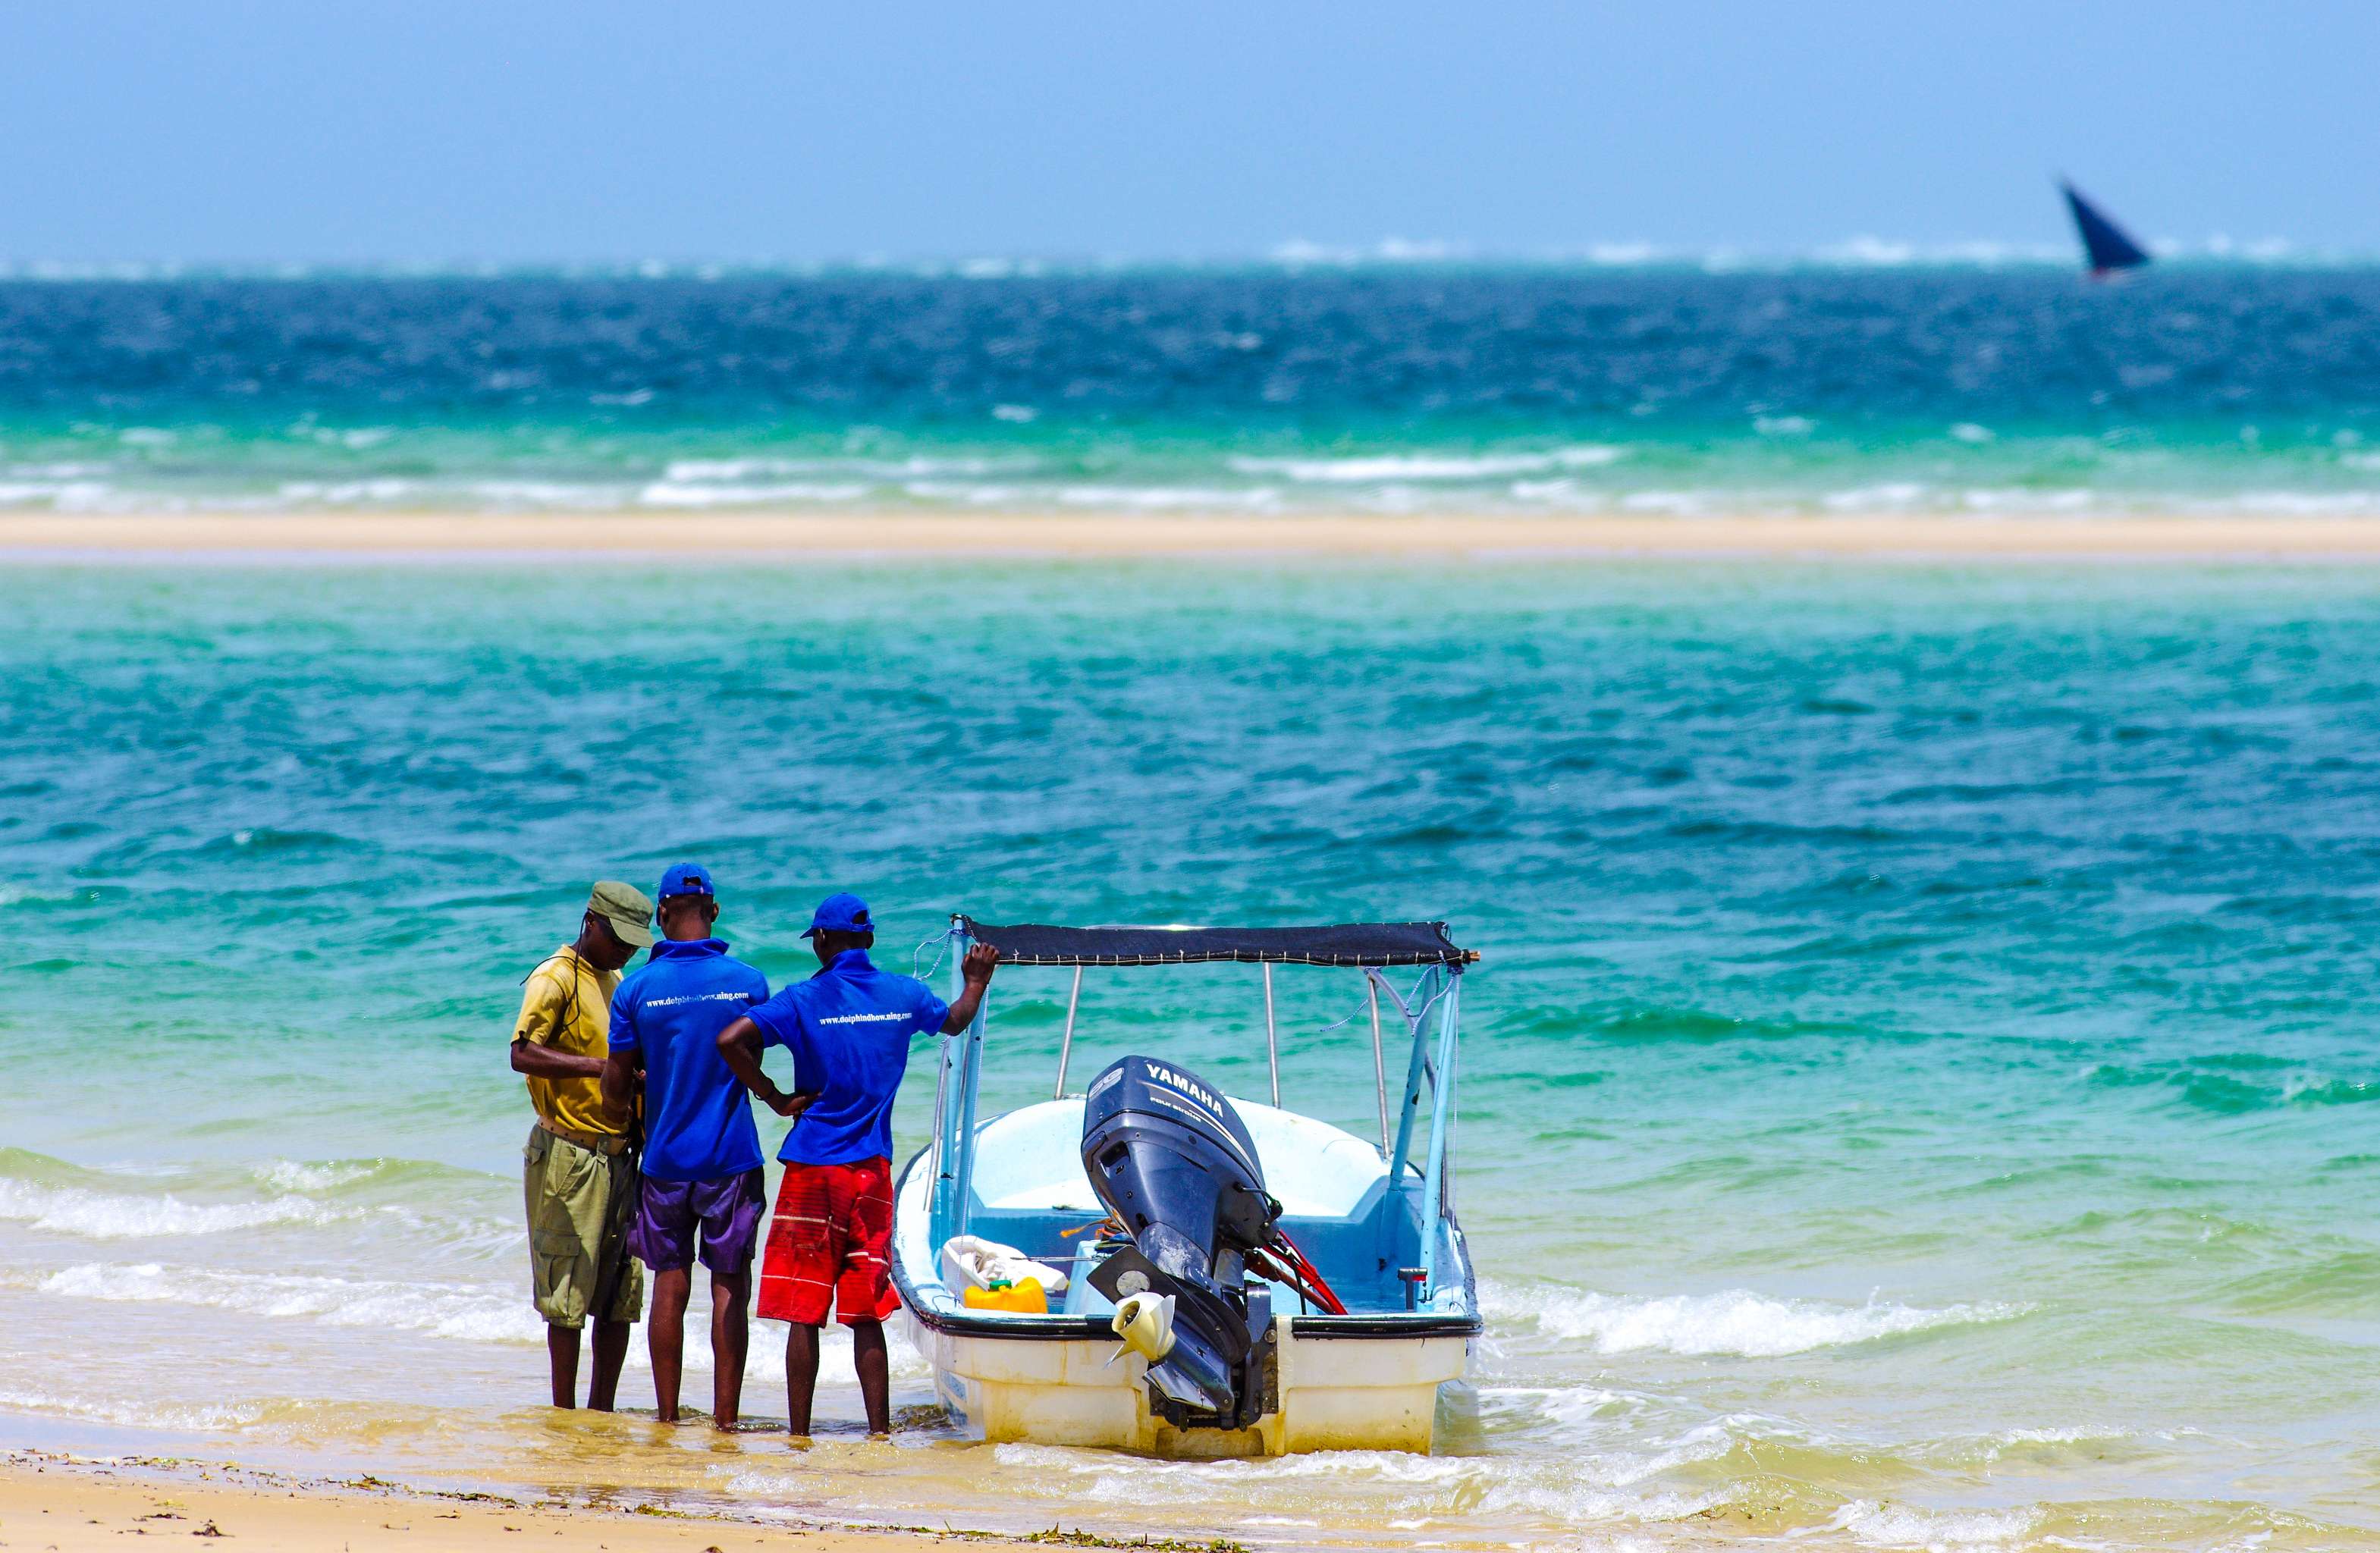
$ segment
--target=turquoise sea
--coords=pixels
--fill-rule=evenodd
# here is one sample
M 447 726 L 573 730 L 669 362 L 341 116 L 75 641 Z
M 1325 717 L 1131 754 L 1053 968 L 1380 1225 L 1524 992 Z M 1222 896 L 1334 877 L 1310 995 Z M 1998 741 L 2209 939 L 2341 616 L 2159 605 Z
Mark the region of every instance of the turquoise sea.
M 0 512 L 330 510 L 1129 512 L 1493 511 L 1502 513 L 2069 515 L 2380 513 L 2380 266 L 2165 265 L 2109 286 L 2048 264 L 1791 267 L 1736 272 L 1675 264 L 1514 268 L 1425 266 L 948 273 L 182 276 L 102 280 L 0 279 Z
M 1880 1549 L 2301 1548 L 2380 1546 L 2380 580 L 2361 572 L 1653 564 L 1000 567 L 30 567 L 0 569 L 0 1439 L 233 1457 L 245 1462 L 904 1523 L 1218 1533 L 1259 1545 L 1669 1547 L 1743 1537 Z M 570 928 L 590 878 L 649 880 L 684 857 L 717 870 L 727 936 L 776 979 L 803 967 L 795 930 L 828 889 L 868 892 L 896 965 L 959 908 L 990 918 L 1250 922 L 1440 916 L 1485 957 L 1469 989 L 1460 1192 L 1489 1320 L 1468 1382 L 1443 1399 L 1440 1452 L 1194 1465 L 953 1439 L 912 1352 L 896 1351 L 897 1443 L 861 1439 L 856 1394 L 831 1389 L 818 1447 L 544 1411 L 516 1176 L 528 1110 L 503 1053 L 518 980 Z M 1092 977 L 1075 1071 L 1128 1048 L 1164 1051 L 1245 1092 L 1261 1085 L 1261 1002 L 1245 967 Z M 1286 1098 L 1363 1131 L 1372 1098 L 1352 974 L 1282 973 Z M 997 984 L 993 1090 L 1020 1102 L 1049 1083 L 1063 1001 L 1061 973 L 1010 971 Z M 932 1086 L 921 1063 L 902 1103 L 903 1147 L 920 1142 Z M 761 1329 L 750 1400 L 774 1413 L 773 1328 Z
M 2380 578 L 2360 569 L 1599 564 L 734 566 L 724 564 L 57 565 L 16 558 L 0 588 L 0 1440 L 709 1503 L 771 1516 L 1223 1534 L 1254 1543 L 1663 1547 L 1746 1537 L 1885 1549 L 2380 1547 Z M 0 511 L 503 511 L 696 510 L 1053 512 L 1536 512 L 1991 515 L 2368 514 L 2380 522 L 2380 269 L 2198 264 L 2097 287 L 2049 266 L 1464 268 L 0 279 Z M 1486 956 L 1470 989 L 1459 1187 L 1489 1317 L 1468 1384 L 1444 1398 L 1439 1453 L 1184 1466 L 954 1439 L 911 1352 L 895 1353 L 905 1433 L 870 1446 L 843 1389 L 817 1449 L 544 1411 L 516 1176 L 528 1110 L 503 1050 L 521 977 L 570 931 L 588 882 L 688 858 L 718 871 L 727 937 L 779 981 L 806 968 L 795 932 L 829 889 L 868 893 L 896 965 L 959 909 L 990 919 L 1255 922 L 1439 916 Z M 1075 1071 L 1134 1047 L 1251 1093 L 1263 1080 L 1255 977 L 1218 967 L 1090 980 Z M 1373 1096 L 1352 976 L 1282 974 L 1286 1100 L 1364 1131 Z M 1046 1093 L 1063 1013 L 1059 972 L 1002 978 L 992 1098 Z M 775 1412 L 774 1333 L 763 1329 L 749 1399 Z M 929 1079 L 901 1110 L 903 1146 L 923 1141 Z

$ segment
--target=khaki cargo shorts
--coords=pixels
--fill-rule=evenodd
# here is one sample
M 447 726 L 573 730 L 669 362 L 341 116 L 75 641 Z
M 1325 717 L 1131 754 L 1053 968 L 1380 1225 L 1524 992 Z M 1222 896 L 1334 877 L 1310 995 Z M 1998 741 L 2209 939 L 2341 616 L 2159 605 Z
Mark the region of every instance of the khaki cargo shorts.
M 632 1154 L 606 1156 L 560 1138 L 539 1126 L 533 1127 L 524 1149 L 524 1183 L 532 1266 L 534 1302 L 539 1314 L 552 1325 L 575 1330 L 584 1327 L 603 1273 L 618 1264 L 617 1288 L 607 1318 L 633 1322 L 642 1314 L 643 1268 L 625 1250 L 625 1231 L 636 1206 L 638 1174 Z

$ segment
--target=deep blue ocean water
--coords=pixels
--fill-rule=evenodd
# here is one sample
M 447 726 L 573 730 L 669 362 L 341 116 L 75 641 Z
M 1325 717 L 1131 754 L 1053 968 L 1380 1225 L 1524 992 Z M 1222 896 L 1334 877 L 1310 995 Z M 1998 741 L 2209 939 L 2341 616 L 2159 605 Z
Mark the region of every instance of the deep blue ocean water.
M 0 510 L 634 509 L 1304 511 L 2129 513 L 2371 513 L 2380 499 L 2380 270 L 2204 264 L 2153 268 L 2122 285 L 2095 285 L 2057 267 L 1824 269 L 1731 273 L 1681 268 L 1136 271 L 981 277 L 902 273 L 241 277 L 0 282 Z
M 146 1443 L 419 1476 L 590 1484 L 900 1522 L 1209 1530 L 1260 1542 L 1692 1543 L 1744 1534 L 1870 1547 L 2340 1547 L 2380 1541 L 2380 1378 L 2375 903 L 2380 897 L 2380 591 L 2360 572 L 1743 564 L 1372 566 L 25 568 L 0 573 L 0 1408 L 11 1438 Z M 1467 991 L 1460 1191 L 1490 1322 L 1469 1383 L 1443 1402 L 1441 1454 L 1152 1468 L 1094 1453 L 959 1444 L 920 1410 L 896 1447 L 837 1434 L 803 1457 L 761 1436 L 720 1453 L 641 1421 L 546 1421 L 513 1176 L 528 1110 L 503 1054 L 519 977 L 570 928 L 590 878 L 649 880 L 686 856 L 718 872 L 725 934 L 777 980 L 803 967 L 797 928 L 830 888 L 868 893 L 897 965 L 955 909 L 993 919 L 1275 921 L 1437 916 L 1486 956 Z M 1153 1046 L 1246 1093 L 1262 1085 L 1261 1002 L 1248 969 L 1091 978 L 1075 1069 Z M 1282 972 L 1285 1098 L 1362 1134 L 1373 1102 L 1354 976 Z M 997 985 L 992 1099 L 1045 1094 L 1063 1010 L 1062 973 L 1014 971 Z M 2040 290 L 2046 313 L 2141 302 L 1982 277 Z M 929 1079 L 904 1098 L 901 1140 L 921 1142 Z M 915 1355 L 901 1356 L 900 1401 L 929 1400 Z M 766 1334 L 751 1396 L 772 1412 Z

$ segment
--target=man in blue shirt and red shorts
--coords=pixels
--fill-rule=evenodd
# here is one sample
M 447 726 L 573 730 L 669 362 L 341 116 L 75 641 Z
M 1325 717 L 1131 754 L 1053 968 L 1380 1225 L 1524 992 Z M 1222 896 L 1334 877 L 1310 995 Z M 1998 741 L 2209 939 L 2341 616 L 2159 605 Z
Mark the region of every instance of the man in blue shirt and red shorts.
M 746 1086 L 777 1114 L 797 1118 L 779 1154 L 786 1168 L 764 1256 L 758 1311 L 763 1318 L 790 1321 L 786 1365 L 791 1433 L 808 1436 L 820 1332 L 831 1309 L 853 1331 L 856 1369 L 871 1434 L 890 1433 L 888 1367 L 882 1320 L 896 1306 L 889 1268 L 892 1198 L 891 1115 L 914 1035 L 963 1031 L 975 1019 L 998 956 L 988 945 L 973 946 L 962 964 L 962 995 L 948 1005 L 915 977 L 881 972 L 868 959 L 875 931 L 866 903 L 847 892 L 831 896 L 818 907 L 808 933 L 822 968 L 734 1022 L 718 1037 L 719 1052 Z M 785 1047 L 794 1054 L 795 1094 L 783 1092 L 761 1072 L 763 1044 Z
M 625 1115 L 639 1068 L 643 1071 L 645 1138 L 639 1202 L 626 1231 L 626 1248 L 652 1270 L 654 1293 L 648 1330 L 660 1421 L 678 1420 L 685 1323 L 697 1253 L 710 1273 L 715 1426 L 729 1429 L 737 1421 L 748 1337 L 750 1268 L 765 1207 L 761 1147 L 746 1090 L 721 1058 L 717 1035 L 769 998 L 765 977 L 728 953 L 728 945 L 712 933 L 720 911 L 711 877 L 701 866 L 680 864 L 665 871 L 657 892 L 662 940 L 653 944 L 650 960 L 618 985 L 610 1009 L 609 1054 L 601 1078 L 607 1105 Z

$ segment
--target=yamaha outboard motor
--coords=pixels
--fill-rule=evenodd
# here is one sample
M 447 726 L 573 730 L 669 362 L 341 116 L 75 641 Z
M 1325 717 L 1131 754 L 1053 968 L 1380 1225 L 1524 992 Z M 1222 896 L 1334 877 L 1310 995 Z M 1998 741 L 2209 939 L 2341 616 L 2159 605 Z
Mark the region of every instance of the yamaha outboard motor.
M 1249 1288 L 1247 1258 L 1273 1244 L 1281 1206 L 1268 1194 L 1254 1142 L 1241 1119 L 1218 1091 L 1187 1071 L 1159 1060 L 1132 1056 L 1105 1069 L 1087 1090 L 1081 1153 L 1090 1184 L 1132 1239 L 1088 1274 L 1092 1286 L 1119 1304 L 1135 1294 L 1172 1295 L 1174 1301 L 1172 1345 L 1148 1370 L 1153 1411 L 1179 1426 L 1247 1427 L 1266 1413 L 1275 1361 L 1269 1296 L 1261 1282 Z

